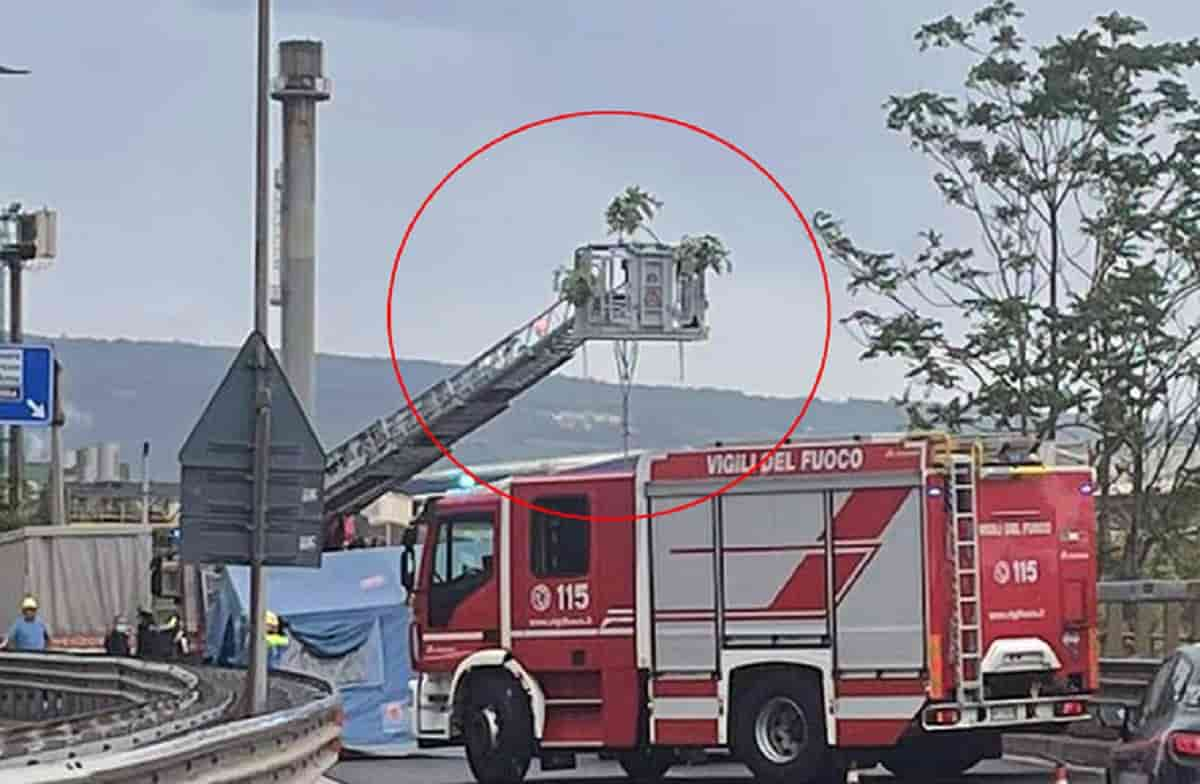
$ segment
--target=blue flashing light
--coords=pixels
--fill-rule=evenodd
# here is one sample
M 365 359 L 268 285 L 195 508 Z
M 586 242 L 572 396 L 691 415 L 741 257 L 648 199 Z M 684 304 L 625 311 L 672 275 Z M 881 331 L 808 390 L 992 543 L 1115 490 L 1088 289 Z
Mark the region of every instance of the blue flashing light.
M 1083 482 L 1079 487 L 1079 492 L 1083 495 L 1092 495 L 1094 492 L 1094 485 L 1090 482 Z
M 942 497 L 942 489 L 936 486 L 932 486 L 927 489 L 927 495 L 932 498 Z

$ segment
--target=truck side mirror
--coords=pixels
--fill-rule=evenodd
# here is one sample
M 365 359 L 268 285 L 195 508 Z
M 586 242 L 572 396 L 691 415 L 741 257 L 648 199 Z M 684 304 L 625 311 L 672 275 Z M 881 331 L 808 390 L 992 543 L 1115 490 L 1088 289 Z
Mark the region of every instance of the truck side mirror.
M 401 555 L 401 582 L 407 593 L 412 594 L 415 584 L 415 546 L 411 543 L 406 543 Z

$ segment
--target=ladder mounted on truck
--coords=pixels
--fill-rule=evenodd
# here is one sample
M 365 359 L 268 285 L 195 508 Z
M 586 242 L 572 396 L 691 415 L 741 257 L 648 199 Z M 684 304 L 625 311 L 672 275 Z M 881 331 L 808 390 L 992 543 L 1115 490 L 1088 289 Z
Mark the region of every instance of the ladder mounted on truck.
M 499 340 L 454 374 L 413 398 L 413 405 L 440 442 L 448 448 L 507 409 L 512 400 L 570 360 L 577 349 L 589 340 L 694 342 L 708 339 L 707 310 L 703 275 L 683 275 L 677 266 L 671 245 L 597 244 L 580 247 L 574 254 L 576 268 L 589 267 L 598 286 L 584 306 L 576 308 L 563 298 Z M 357 512 L 443 457 L 407 405 L 389 415 L 377 420 L 330 451 L 326 459 L 325 513 L 333 515 Z
M 983 701 L 983 688 L 981 668 L 981 622 L 977 510 L 977 470 L 981 450 L 973 448 L 968 452 L 954 451 L 950 457 L 948 492 L 951 534 L 949 540 L 952 554 L 954 582 L 953 593 L 954 610 L 951 640 L 957 688 L 957 697 L 960 704 L 971 704 Z

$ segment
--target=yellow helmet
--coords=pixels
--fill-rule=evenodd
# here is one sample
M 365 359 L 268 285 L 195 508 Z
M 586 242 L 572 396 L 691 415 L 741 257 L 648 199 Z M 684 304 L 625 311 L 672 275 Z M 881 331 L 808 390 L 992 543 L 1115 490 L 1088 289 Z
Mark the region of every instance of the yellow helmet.
M 38 604 L 36 600 L 33 596 L 26 596 L 22 602 L 21 607 L 22 611 L 29 610 L 38 610 Z
M 279 626 L 279 620 L 277 615 L 271 611 L 266 611 L 266 625 L 269 630 L 277 630 Z

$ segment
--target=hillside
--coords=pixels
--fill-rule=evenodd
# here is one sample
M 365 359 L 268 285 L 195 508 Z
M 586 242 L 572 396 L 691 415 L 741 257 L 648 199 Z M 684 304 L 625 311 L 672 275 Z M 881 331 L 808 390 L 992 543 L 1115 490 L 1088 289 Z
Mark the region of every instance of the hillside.
M 122 460 L 132 463 L 133 475 L 138 476 L 141 441 L 151 441 L 152 475 L 156 480 L 178 480 L 177 451 L 233 358 L 234 348 L 162 342 L 28 337 L 29 342 L 52 342 L 64 367 L 64 385 L 68 421 L 63 439 L 68 450 L 105 440 L 122 443 Z M 461 442 L 455 450 L 459 458 L 470 463 L 621 449 L 620 398 L 617 385 L 555 376 L 541 383 L 516 401 L 513 408 Z M 637 386 L 632 395 L 634 446 L 656 448 L 702 444 L 722 439 L 777 439 L 799 410 L 804 400 L 750 396 L 730 390 Z M 320 355 L 318 363 L 317 428 L 328 448 L 371 421 L 404 405 L 389 360 Z M 806 434 L 865 432 L 896 429 L 902 423 L 898 411 L 886 402 L 863 400 L 837 402 L 816 400 L 801 425 Z M 401 368 L 410 391 L 416 394 L 457 368 L 453 365 L 426 361 L 401 361 Z M 33 431 L 32 457 L 45 452 L 44 432 Z

